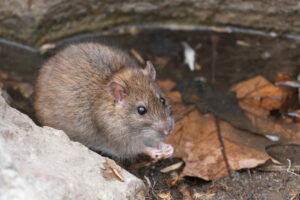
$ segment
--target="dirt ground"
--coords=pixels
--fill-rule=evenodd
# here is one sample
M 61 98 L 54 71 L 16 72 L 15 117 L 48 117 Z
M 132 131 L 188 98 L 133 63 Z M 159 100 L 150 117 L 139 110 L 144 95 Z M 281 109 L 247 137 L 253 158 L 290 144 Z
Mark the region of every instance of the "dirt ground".
M 221 89 L 226 90 L 236 83 L 253 77 L 260 74 L 273 82 L 278 71 L 283 71 L 295 79 L 300 72 L 300 41 L 275 37 L 265 37 L 253 35 L 203 32 L 195 31 L 196 32 L 152 30 L 154 31 L 129 32 L 124 34 L 116 33 L 111 35 L 81 39 L 87 41 L 104 42 L 121 47 L 137 57 L 136 52 L 145 60 L 151 60 L 157 66 L 158 74 L 158 79 L 170 79 L 176 82 L 183 79 L 196 78 L 210 82 L 214 80 L 217 87 Z M 142 179 L 148 184 L 149 192 L 147 199 L 160 199 L 159 194 L 171 192 L 171 199 L 251 199 L 255 200 L 272 199 L 295 200 L 300 198 L 300 176 L 283 170 L 275 172 L 268 172 L 257 169 L 247 169 L 240 171 L 231 171 L 231 177 L 223 178 L 208 182 L 194 177 L 183 177 L 175 184 L 169 187 L 166 182 L 176 173 L 161 173 L 159 170 L 181 160 L 178 158 L 171 158 L 151 165 L 130 171 Z M 55 52 L 50 50 L 46 53 L 32 52 L 16 47 L 0 44 L 1 48 L 7 50 L 0 54 L 0 84 L 6 93 L 11 105 L 35 119 L 32 107 L 32 98 L 33 86 L 41 63 Z M 192 72 L 184 62 L 182 41 L 188 43 L 196 52 L 197 70 Z M 62 48 L 68 41 L 58 42 L 56 50 Z M 281 159 L 285 161 L 285 153 L 274 151 Z M 300 160 L 298 153 L 294 160 Z M 182 168 L 175 171 L 180 174 Z M 73 40 L 77 41 L 76 36 Z
M 239 171 L 231 171 L 231 177 L 222 178 L 212 181 L 204 181 L 200 179 L 192 177 L 185 177 L 174 185 L 170 187 L 165 183 L 172 177 L 172 174 L 165 174 L 160 172 L 160 169 L 173 163 L 178 162 L 179 159 L 169 159 L 148 167 L 145 167 L 136 171 L 130 171 L 145 181 L 146 179 L 150 180 L 151 184 L 149 188 L 149 195 L 148 199 L 159 199 L 158 194 L 171 192 L 172 199 L 202 199 L 231 200 L 242 200 L 246 199 L 253 200 L 296 200 L 300 199 L 300 176 L 295 175 L 286 171 L 276 172 L 264 172 L 257 169 L 247 169 Z M 180 173 L 180 169 L 176 172 Z

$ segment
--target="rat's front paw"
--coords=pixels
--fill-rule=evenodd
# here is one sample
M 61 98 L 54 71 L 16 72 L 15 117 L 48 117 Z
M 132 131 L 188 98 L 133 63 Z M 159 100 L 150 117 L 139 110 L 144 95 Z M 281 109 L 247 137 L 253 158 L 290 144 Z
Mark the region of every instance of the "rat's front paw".
M 158 160 L 164 157 L 163 151 L 160 149 L 149 147 L 147 147 L 146 150 L 146 154 L 150 156 L 152 159 L 157 160 Z
M 167 158 L 172 156 L 174 151 L 174 148 L 169 144 L 164 144 L 163 142 L 159 148 L 149 147 L 146 148 L 146 154 L 150 156 L 152 159 L 157 160 L 164 158 Z
M 166 158 L 171 157 L 173 155 L 174 149 L 172 146 L 173 145 L 167 144 L 163 144 L 161 148 L 163 153 L 163 157 Z

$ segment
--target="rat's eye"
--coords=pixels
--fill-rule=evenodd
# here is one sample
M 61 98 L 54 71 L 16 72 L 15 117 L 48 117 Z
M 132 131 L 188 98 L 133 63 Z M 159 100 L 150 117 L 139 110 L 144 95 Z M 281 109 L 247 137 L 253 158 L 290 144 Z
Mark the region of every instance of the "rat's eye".
M 147 109 L 143 106 L 139 106 L 137 109 L 138 113 L 141 115 L 143 115 L 147 113 Z
M 162 96 L 160 99 L 160 101 L 164 106 L 165 104 L 165 100 Z

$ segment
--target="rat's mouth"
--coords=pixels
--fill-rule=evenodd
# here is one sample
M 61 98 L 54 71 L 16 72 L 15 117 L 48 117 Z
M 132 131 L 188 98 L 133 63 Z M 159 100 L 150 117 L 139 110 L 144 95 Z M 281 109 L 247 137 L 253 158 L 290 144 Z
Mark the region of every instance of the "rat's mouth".
M 163 143 L 166 137 L 166 135 L 153 129 L 147 128 L 148 129 L 144 129 L 141 133 L 143 138 L 143 142 L 145 146 L 150 147 L 154 147 L 158 148 L 161 142 L 162 143 Z

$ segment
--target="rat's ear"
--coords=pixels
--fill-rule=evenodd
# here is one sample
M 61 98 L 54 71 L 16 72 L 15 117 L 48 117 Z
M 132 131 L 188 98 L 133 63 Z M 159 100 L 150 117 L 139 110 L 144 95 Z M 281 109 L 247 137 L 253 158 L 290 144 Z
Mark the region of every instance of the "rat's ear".
M 122 103 L 126 95 L 124 87 L 120 84 L 116 82 L 113 81 L 108 84 L 108 90 L 110 94 L 114 99 L 115 100 L 119 102 L 120 103 Z
M 145 75 L 149 75 L 152 80 L 155 80 L 156 76 L 156 71 L 153 65 L 149 60 L 148 62 L 147 60 L 145 69 L 143 69 L 143 72 Z

